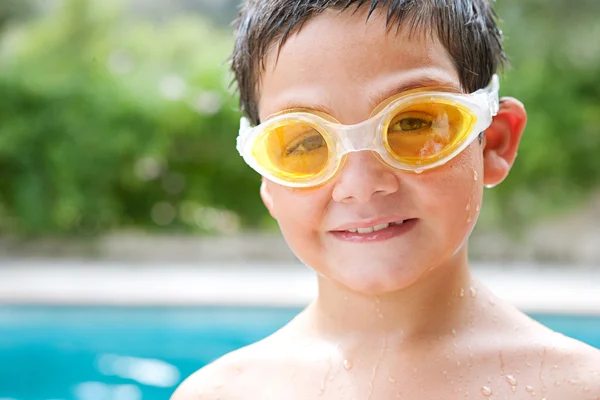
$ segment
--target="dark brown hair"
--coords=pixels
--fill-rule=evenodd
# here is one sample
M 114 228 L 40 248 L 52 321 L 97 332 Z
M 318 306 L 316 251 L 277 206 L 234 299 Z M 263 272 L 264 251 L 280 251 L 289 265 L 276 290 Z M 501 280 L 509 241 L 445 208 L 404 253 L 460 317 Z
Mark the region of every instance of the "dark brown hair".
M 495 72 L 506 64 L 506 58 L 502 45 L 502 32 L 497 25 L 497 16 L 489 0 L 244 0 L 240 13 L 235 22 L 236 40 L 231 60 L 232 68 L 240 95 L 240 108 L 253 124 L 259 124 L 258 105 L 260 75 L 264 66 L 264 59 L 271 48 L 275 45 L 280 47 L 292 33 L 301 28 L 302 24 L 327 9 L 336 9 L 342 12 L 350 9 L 357 11 L 362 7 L 369 6 L 368 19 L 377 8 L 387 12 L 387 28 L 407 24 L 412 33 L 419 29 L 437 34 L 440 41 L 447 50 L 457 69 L 463 89 L 468 92 L 472 92 L 487 85 Z

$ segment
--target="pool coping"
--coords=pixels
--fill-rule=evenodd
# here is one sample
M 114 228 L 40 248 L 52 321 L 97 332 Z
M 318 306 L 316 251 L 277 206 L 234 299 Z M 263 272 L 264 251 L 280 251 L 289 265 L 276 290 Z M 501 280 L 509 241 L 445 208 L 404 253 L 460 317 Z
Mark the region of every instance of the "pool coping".
M 0 305 L 158 306 L 238 306 L 303 307 L 316 297 L 316 280 L 314 272 L 299 264 L 288 265 L 256 264 L 170 264 L 160 263 L 137 265 L 125 262 L 3 260 L 0 269 Z M 600 315 L 600 267 L 559 268 L 555 266 L 542 268 L 525 263 L 514 263 L 509 265 L 501 264 L 473 264 L 474 275 L 499 296 L 525 312 L 536 313 Z

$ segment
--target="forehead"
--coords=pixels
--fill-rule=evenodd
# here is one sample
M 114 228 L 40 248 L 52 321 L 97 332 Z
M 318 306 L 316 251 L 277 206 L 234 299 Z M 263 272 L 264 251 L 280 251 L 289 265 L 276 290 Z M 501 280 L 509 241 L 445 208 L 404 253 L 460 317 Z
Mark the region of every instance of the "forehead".
M 404 27 L 387 29 L 385 12 L 376 11 L 367 21 L 366 11 L 354 13 L 350 12 L 327 11 L 307 21 L 299 32 L 292 34 L 279 51 L 274 47 L 267 56 L 259 90 L 259 111 L 261 120 L 292 105 L 310 108 L 327 108 L 340 122 L 355 123 L 364 120 L 376 105 L 372 103 L 388 92 L 400 87 L 411 89 L 410 82 L 425 81 L 460 90 L 460 83 L 457 71 L 447 52 L 434 34 L 418 30 L 412 33 Z

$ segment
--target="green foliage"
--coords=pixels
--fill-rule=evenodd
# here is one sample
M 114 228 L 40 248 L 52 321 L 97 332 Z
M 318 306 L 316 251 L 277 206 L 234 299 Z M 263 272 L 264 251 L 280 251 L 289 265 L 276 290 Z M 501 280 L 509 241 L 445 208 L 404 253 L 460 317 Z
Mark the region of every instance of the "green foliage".
M 32 7 L 31 0 L 3 0 L 0 3 L 0 33 L 7 24 L 13 20 L 21 18 L 27 15 L 32 11 Z
M 597 17 L 600 12 L 600 3 L 592 0 L 571 3 L 556 1 L 529 0 L 525 1 L 498 2 L 498 10 L 504 21 L 503 28 L 506 38 L 506 48 L 512 64 L 501 83 L 501 95 L 516 97 L 524 103 L 528 112 L 528 124 L 520 145 L 519 156 L 507 180 L 497 187 L 487 192 L 484 221 L 492 225 L 502 224 L 508 230 L 514 230 L 539 218 L 547 217 L 560 210 L 566 210 L 578 204 L 600 187 L 600 64 L 600 21 Z
M 183 16 L 157 24 L 124 15 L 120 1 L 65 0 L 62 6 L 50 14 L 6 32 L 0 50 L 0 234 L 36 235 L 59 234 L 95 234 L 114 229 L 161 229 L 194 232 L 214 232 L 234 230 L 238 224 L 247 227 L 263 226 L 269 220 L 258 196 L 259 177 L 242 162 L 235 149 L 238 121 L 237 100 L 227 91 L 230 80 L 226 60 L 232 45 L 229 26 L 222 31 L 197 17 Z M 600 2 L 589 0 L 569 4 L 555 0 L 499 1 L 508 52 L 513 66 L 502 80 L 501 94 L 521 99 L 529 111 L 529 121 L 514 169 L 504 184 L 487 192 L 481 221 L 483 227 L 501 225 L 511 230 L 577 202 L 598 189 L 600 181 L 600 38 Z
M 157 227 L 156 222 L 180 230 L 210 230 L 201 211 L 209 207 L 234 211 L 243 217 L 242 223 L 255 224 L 261 220 L 262 212 L 256 193 L 258 178 L 245 167 L 234 149 L 239 119 L 236 100 L 227 92 L 229 80 L 225 63 L 230 47 L 230 38 L 196 18 L 180 18 L 160 26 L 122 18 L 120 12 L 106 3 L 71 0 L 54 14 L 40 21 L 36 21 L 7 37 L 0 65 L 0 231 L 21 234 L 86 234 L 126 227 Z

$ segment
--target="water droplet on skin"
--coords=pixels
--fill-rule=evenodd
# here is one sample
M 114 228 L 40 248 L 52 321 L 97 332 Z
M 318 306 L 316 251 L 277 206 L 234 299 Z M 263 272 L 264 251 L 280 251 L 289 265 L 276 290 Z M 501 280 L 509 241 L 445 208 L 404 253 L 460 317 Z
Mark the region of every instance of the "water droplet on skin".
M 343 361 L 343 365 L 346 370 L 350 370 L 352 368 L 353 364 L 351 360 L 346 359 Z
M 462 366 L 461 365 L 460 361 L 456 361 L 456 366 L 458 367 Z
M 525 365 L 529 367 L 532 367 L 532 364 L 530 362 L 526 362 Z
M 492 184 L 487 184 L 489 185 L 485 185 L 484 184 L 485 188 L 489 189 L 493 189 L 496 185 Z
M 558 386 L 556 387 L 560 386 L 560 381 L 555 381 L 554 386 Z
M 452 334 L 455 338 L 457 335 L 457 331 L 454 329 L 452 329 Z
M 481 389 L 482 394 L 486 396 L 491 396 L 492 392 L 491 388 L 487 386 L 483 386 Z
M 580 383 L 579 381 L 572 379 L 568 379 L 567 382 L 568 384 L 573 385 L 579 385 Z
M 528 393 L 533 394 L 534 392 L 534 388 L 531 386 L 526 386 L 525 389 Z
M 481 208 L 480 205 L 477 205 L 476 208 L 476 212 L 479 212 Z
M 472 218 L 469 216 L 467 219 L 467 223 L 471 223 L 472 222 Z
M 461 298 L 464 297 L 465 292 L 464 294 L 464 288 L 461 288 L 460 292 L 460 296 Z
M 396 379 L 391 376 L 388 376 L 388 379 L 390 383 L 396 383 Z
M 466 211 L 469 211 L 471 209 L 471 205 L 469 203 L 466 207 Z
M 506 378 L 507 382 L 512 386 L 516 386 L 517 384 L 517 380 L 511 375 L 507 375 Z
M 329 377 L 332 367 L 332 361 L 330 357 L 328 360 L 328 368 L 325 376 L 322 382 L 321 381 L 320 394 L 321 396 L 325 391 L 326 387 L 326 383 L 329 379 Z
M 421 174 L 425 171 L 422 169 L 416 169 L 415 172 L 417 174 Z
M 470 295 L 473 299 L 474 298 L 477 296 L 477 292 L 475 288 L 473 287 L 472 287 L 469 289 Z
M 477 171 L 474 171 L 474 181 L 477 181 L 478 179 L 478 175 Z

